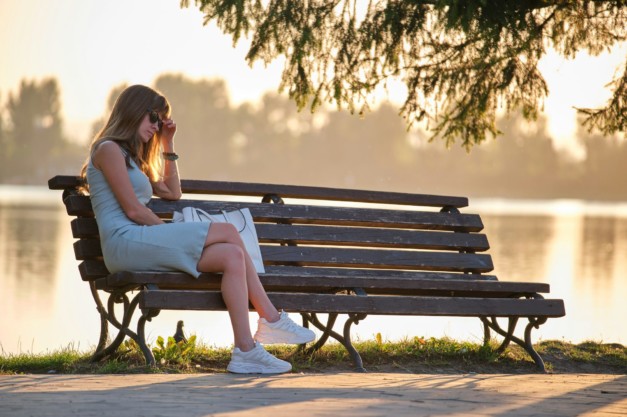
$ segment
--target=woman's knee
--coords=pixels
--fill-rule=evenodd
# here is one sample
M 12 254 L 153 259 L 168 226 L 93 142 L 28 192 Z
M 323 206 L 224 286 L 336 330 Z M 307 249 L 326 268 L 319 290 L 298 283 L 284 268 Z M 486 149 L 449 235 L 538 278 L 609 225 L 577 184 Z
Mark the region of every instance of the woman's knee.
M 231 270 L 236 269 L 245 268 L 245 254 L 243 249 L 239 245 L 235 244 L 227 244 L 224 256 L 225 269 Z
M 228 243 L 215 243 L 205 248 L 202 253 L 198 265 L 198 269 L 203 272 L 239 272 L 239 270 L 245 268 L 246 264 L 244 251 L 239 245 Z
M 213 223 L 210 228 L 206 240 L 206 244 L 209 245 L 215 243 L 228 243 L 242 246 L 241 245 L 241 238 L 237 230 L 234 225 L 227 223 Z

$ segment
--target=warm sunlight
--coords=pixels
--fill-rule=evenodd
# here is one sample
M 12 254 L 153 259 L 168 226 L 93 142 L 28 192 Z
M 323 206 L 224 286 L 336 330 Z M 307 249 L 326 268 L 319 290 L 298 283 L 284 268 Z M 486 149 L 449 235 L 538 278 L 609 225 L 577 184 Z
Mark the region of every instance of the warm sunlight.
M 580 52 L 574 60 L 567 60 L 560 56 L 554 51 L 549 51 L 541 61 L 539 66 L 551 91 L 545 102 L 545 112 L 549 118 L 549 130 L 559 148 L 568 147 L 575 156 L 580 156 L 581 148 L 572 140 L 577 129 L 576 120 L 577 115 L 576 108 L 597 107 L 604 105 L 611 95 L 608 84 L 617 77 L 616 71 L 627 53 L 627 44 L 623 44 L 621 48 L 616 48 L 613 54 L 604 53 L 599 56 L 592 56 L 586 52 Z
M 4 101 L 10 93 L 16 91 L 22 79 L 40 79 L 47 76 L 57 77 L 61 87 L 64 117 L 69 136 L 83 141 L 91 122 L 101 116 L 110 90 L 121 83 L 150 83 L 163 72 L 183 73 L 190 78 L 221 78 L 226 80 L 233 102 L 254 101 L 265 92 L 277 90 L 282 66 L 276 61 L 267 67 L 258 62 L 252 69 L 245 63 L 246 39 L 234 49 L 231 39 L 223 35 L 212 25 L 204 28 L 202 15 L 197 8 L 180 9 L 178 0 L 114 0 L 103 2 L 76 0 L 61 0 L 53 2 L 37 2 L 33 0 L 3 0 L 0 6 L 0 53 L 3 58 L 0 76 L 0 100 Z M 550 119 L 549 128 L 559 147 L 568 147 L 577 155 L 579 146 L 571 140 L 576 128 L 574 106 L 592 107 L 603 104 L 610 92 L 604 86 L 610 82 L 617 67 L 627 52 L 627 44 L 612 53 L 593 58 L 582 52 L 575 61 L 567 61 L 551 52 L 542 60 L 541 69 L 550 87 L 550 94 L 545 103 L 545 110 Z M 397 102 L 404 87 L 391 82 L 389 91 L 391 100 Z
M 256 99 L 268 89 L 275 90 L 279 81 L 280 67 L 257 65 L 252 70 L 243 59 L 246 51 L 244 42 L 234 49 L 230 39 L 224 36 L 214 27 L 203 27 L 201 14 L 196 8 L 181 9 L 177 0 L 142 0 L 130 2 L 119 0 L 103 2 L 72 0 L 45 2 L 7 0 L 0 3 L 0 54 L 4 56 L 0 79 L 0 99 L 4 100 L 9 92 L 17 90 L 21 79 L 38 79 L 48 76 L 58 77 L 62 91 L 63 111 L 68 125 L 82 129 L 103 113 L 107 97 L 113 87 L 122 83 L 150 83 L 163 72 L 183 73 L 192 78 L 226 78 L 234 102 Z M 20 39 L 20 47 L 16 49 L 15 39 Z
M 370 415 L 487 415 L 627 415 L 627 278 L 627 138 L 624 125 L 627 42 L 627 0 L 410 0 L 0 0 L 0 397 L 0 417 L 87 415 L 191 415 Z M 247 55 L 267 62 L 246 63 Z

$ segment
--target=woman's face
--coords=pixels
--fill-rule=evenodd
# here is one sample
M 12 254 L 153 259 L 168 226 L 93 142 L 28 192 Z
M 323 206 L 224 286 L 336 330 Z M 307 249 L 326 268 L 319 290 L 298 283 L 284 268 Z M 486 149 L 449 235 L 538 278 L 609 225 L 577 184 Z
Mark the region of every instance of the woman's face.
M 138 134 L 143 142 L 146 143 L 159 131 L 163 123 L 162 120 L 162 116 L 158 112 L 150 110 L 152 111 L 147 111 L 142 120 L 138 129 Z

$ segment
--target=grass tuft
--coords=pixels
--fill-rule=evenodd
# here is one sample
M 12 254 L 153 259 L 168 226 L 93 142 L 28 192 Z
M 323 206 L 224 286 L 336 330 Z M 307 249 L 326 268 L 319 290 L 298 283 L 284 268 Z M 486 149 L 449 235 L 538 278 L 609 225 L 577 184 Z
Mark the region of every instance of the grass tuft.
M 7 373 L 35 373 L 39 374 L 44 373 L 72 373 L 73 369 L 77 363 L 88 361 L 91 354 L 79 352 L 73 348 L 65 348 L 54 352 L 43 354 L 33 354 L 25 353 L 4 355 L 0 356 L 0 374 Z
M 165 339 L 159 336 L 152 350 L 158 365 L 153 368 L 146 366 L 143 354 L 137 344 L 131 340 L 125 341 L 113 356 L 100 362 L 91 362 L 92 352 L 80 352 L 72 347 L 45 354 L 0 354 L 0 374 L 48 373 L 81 374 L 184 373 L 213 373 L 224 372 L 230 359 L 231 349 L 205 345 L 192 336 L 185 342 L 176 342 L 171 338 Z M 494 342 L 487 345 L 453 340 L 449 338 L 432 338 L 414 337 L 392 342 L 383 340 L 379 334 L 372 340 L 358 341 L 353 344 L 361 355 L 365 368 L 371 372 L 452 373 L 533 373 L 538 371 L 534 363 L 524 349 L 516 345 L 511 345 L 500 355 L 498 351 L 499 344 Z M 627 374 L 627 348 L 619 344 L 607 344 L 589 341 L 577 345 L 561 341 L 542 341 L 534 347 L 544 359 L 548 371 L 556 373 L 598 373 Z M 339 372 L 352 371 L 354 367 L 351 357 L 342 344 L 329 342 L 313 355 L 293 346 L 265 346 L 269 352 L 292 363 L 294 372 Z

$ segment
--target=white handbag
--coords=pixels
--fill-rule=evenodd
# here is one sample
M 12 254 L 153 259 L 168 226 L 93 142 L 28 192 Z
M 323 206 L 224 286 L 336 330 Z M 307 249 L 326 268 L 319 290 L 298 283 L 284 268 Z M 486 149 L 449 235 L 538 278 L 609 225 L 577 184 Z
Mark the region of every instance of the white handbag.
M 236 209 L 231 211 L 221 210 L 220 214 L 210 214 L 201 209 L 193 207 L 184 207 L 182 212 L 174 211 L 172 221 L 175 222 L 214 222 L 229 223 L 233 225 L 239 233 L 258 273 L 263 273 L 265 272 L 257 235 L 252 216 L 248 208 Z

